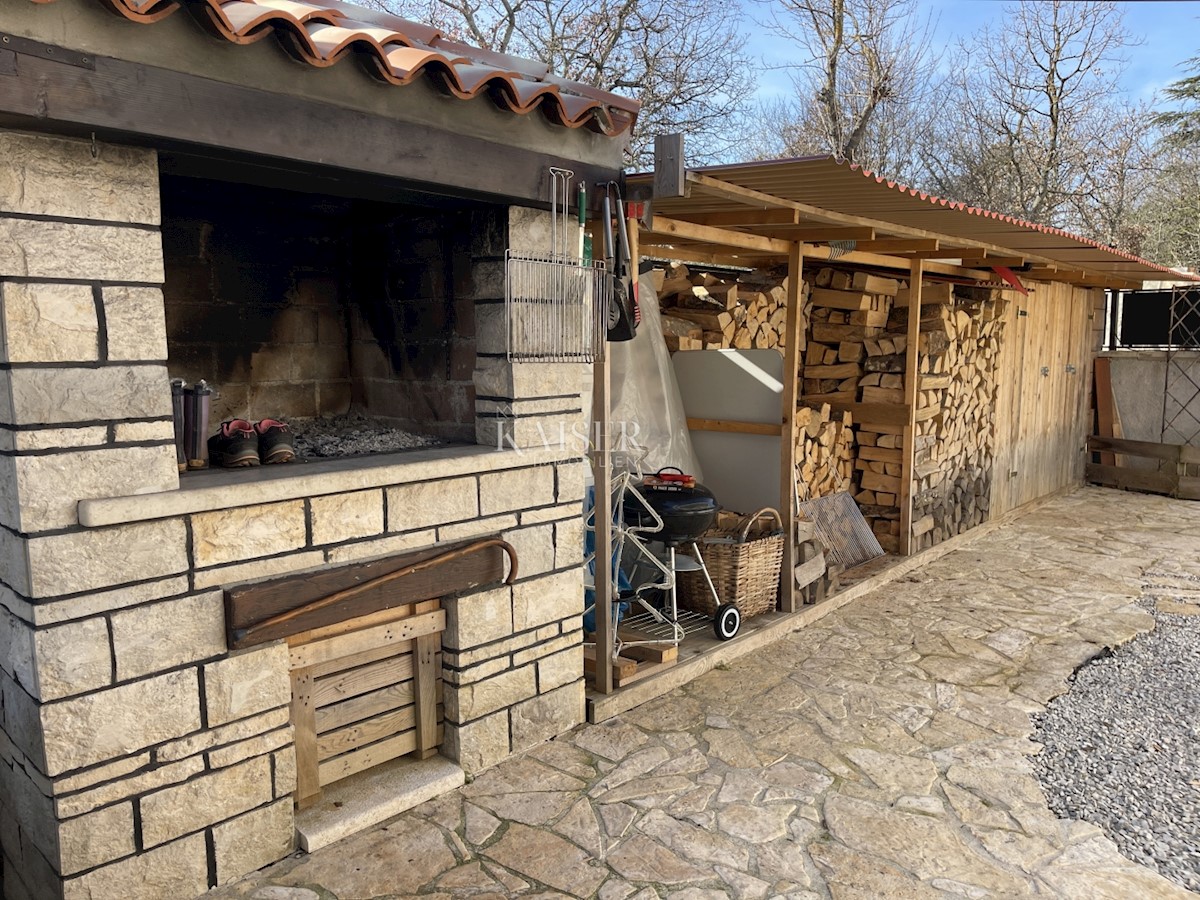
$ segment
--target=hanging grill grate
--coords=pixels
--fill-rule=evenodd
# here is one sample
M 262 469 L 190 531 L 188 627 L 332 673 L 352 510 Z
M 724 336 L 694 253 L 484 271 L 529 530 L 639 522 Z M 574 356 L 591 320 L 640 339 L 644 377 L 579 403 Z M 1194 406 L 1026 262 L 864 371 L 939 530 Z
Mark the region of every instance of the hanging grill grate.
M 507 330 L 507 356 L 510 361 L 565 362 L 590 363 L 603 356 L 606 336 L 608 300 L 612 290 L 611 277 L 603 261 L 592 261 L 582 257 L 582 224 L 577 226 L 569 220 L 568 200 L 572 171 L 550 168 L 552 208 L 551 245 L 547 254 L 506 253 L 506 284 L 505 307 Z

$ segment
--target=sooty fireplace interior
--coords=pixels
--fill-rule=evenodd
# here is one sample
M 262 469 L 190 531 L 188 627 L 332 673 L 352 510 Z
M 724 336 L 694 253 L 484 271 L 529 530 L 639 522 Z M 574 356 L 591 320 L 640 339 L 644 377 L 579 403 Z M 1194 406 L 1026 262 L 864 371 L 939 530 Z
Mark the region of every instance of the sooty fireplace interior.
M 474 264 L 472 238 L 504 226 L 503 208 L 441 198 L 412 202 L 379 202 L 167 174 L 162 175 L 163 234 L 166 280 L 164 288 L 170 374 L 190 383 L 203 378 L 216 387 L 209 433 L 225 419 L 280 419 L 292 422 L 301 456 L 337 456 L 475 440 L 475 391 L 472 380 L 476 356 L 474 302 L 463 298 Z

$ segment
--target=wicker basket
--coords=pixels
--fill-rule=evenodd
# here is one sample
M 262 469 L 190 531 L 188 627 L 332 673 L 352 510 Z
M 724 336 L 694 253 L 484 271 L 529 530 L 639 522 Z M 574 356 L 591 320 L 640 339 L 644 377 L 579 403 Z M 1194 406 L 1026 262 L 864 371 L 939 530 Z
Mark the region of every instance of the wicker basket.
M 748 516 L 720 519 L 697 543 L 722 604 L 735 603 L 743 618 L 774 610 L 777 602 L 785 539 L 781 517 L 775 509 L 765 508 Z M 679 606 L 714 617 L 718 609 L 702 571 L 677 572 Z

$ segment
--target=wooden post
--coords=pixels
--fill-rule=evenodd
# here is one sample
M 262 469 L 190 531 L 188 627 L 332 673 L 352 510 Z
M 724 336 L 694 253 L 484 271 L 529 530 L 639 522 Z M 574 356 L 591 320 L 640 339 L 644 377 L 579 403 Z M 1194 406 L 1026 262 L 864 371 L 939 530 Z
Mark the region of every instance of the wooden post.
M 796 612 L 797 598 L 794 570 L 797 563 L 796 542 L 796 518 L 798 511 L 795 506 L 796 478 L 796 411 L 799 394 L 799 351 L 803 322 L 803 297 L 802 282 L 803 270 L 802 243 L 793 242 L 788 253 L 788 283 L 786 295 L 785 344 L 783 375 L 784 383 L 781 402 L 781 423 L 780 512 L 785 536 L 783 565 L 778 609 L 784 612 Z
M 610 483 L 610 464 L 611 438 L 608 427 L 610 403 L 610 371 L 606 347 L 593 365 L 593 436 L 592 467 L 594 486 L 595 559 L 594 570 L 594 588 L 596 629 L 595 636 L 596 646 L 595 689 L 602 694 L 610 694 L 614 688 L 612 654 L 614 643 L 614 631 L 612 617 L 612 599 L 613 587 L 611 574 L 612 538 L 612 517 Z
M 294 670 L 290 673 L 291 685 L 291 719 L 294 729 L 296 764 L 296 781 L 295 799 L 297 807 L 301 809 L 310 806 L 320 798 L 319 765 L 315 714 L 316 710 L 312 697 L 313 679 L 311 668 Z
M 437 725 L 437 686 L 438 676 L 436 655 L 441 643 L 442 632 L 417 636 L 413 642 L 413 657 L 416 748 L 411 755 L 418 759 L 426 759 L 438 753 Z M 440 608 L 439 600 L 431 602 Z
M 907 422 L 904 427 L 900 501 L 900 554 L 906 556 L 913 552 L 912 539 L 913 487 L 915 448 L 918 374 L 918 353 L 924 261 L 919 258 L 912 261 L 910 270 L 905 380 L 905 401 L 907 409 Z

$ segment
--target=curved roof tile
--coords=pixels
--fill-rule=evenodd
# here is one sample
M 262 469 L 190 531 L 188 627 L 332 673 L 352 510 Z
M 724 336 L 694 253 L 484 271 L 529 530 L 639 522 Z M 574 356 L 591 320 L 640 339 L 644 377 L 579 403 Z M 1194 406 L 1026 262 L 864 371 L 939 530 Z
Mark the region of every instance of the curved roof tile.
M 329 67 L 349 56 L 360 58 L 371 75 L 395 86 L 407 85 L 423 74 L 456 98 L 470 99 L 485 93 L 501 108 L 523 115 L 538 110 L 551 121 L 570 128 L 585 128 L 607 136 L 618 136 L 633 127 L 640 106 L 637 101 L 552 75 L 545 64 L 469 46 L 449 39 L 434 27 L 336 2 L 311 3 L 300 0 L 100 0 L 110 9 L 133 22 L 148 23 L 159 21 L 185 5 L 197 9 L 212 30 L 234 44 L 249 44 L 274 34 L 289 53 L 313 67 Z M 49 3 L 55 0 L 30 0 L 36 3 Z

